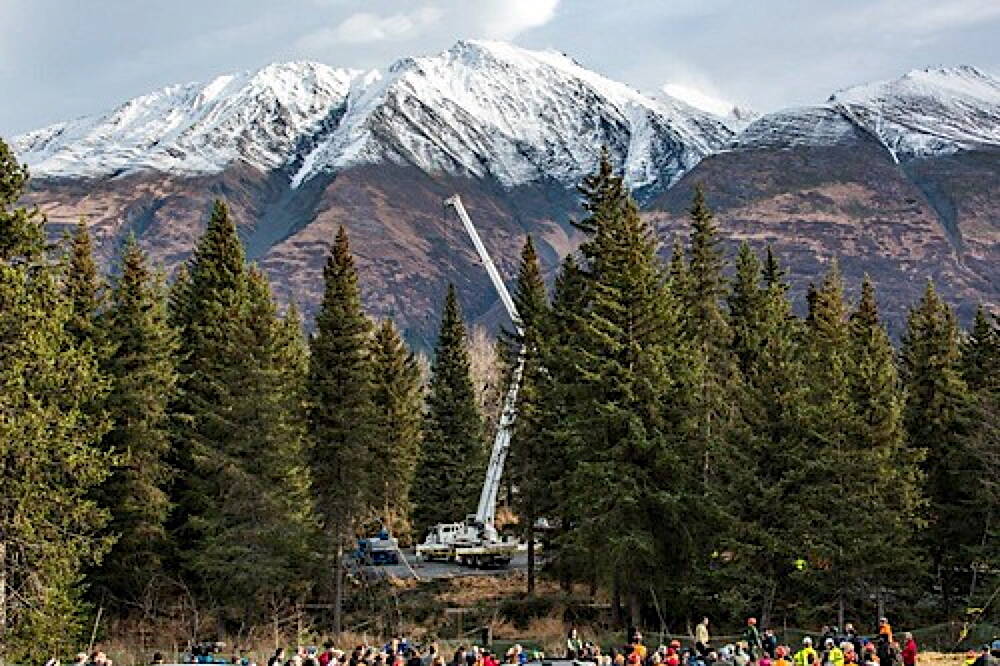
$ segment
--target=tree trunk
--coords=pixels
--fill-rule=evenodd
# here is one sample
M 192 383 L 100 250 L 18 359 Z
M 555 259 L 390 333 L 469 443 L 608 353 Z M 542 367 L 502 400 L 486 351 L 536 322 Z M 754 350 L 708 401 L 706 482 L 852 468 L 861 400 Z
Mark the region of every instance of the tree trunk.
M 534 523 L 535 519 L 532 512 L 529 512 L 528 538 L 527 549 L 527 591 L 528 595 L 533 595 L 535 590 L 535 536 Z
M 968 597 L 968 605 L 972 606 L 976 590 L 978 569 L 973 563 L 971 567 L 972 572 Z M 990 527 L 992 515 L 988 513 L 981 542 L 981 548 L 984 550 L 988 542 L 988 537 L 990 533 Z
M 771 626 L 771 617 L 773 610 L 774 602 L 776 595 L 777 580 L 773 578 L 771 584 L 767 587 L 767 591 L 763 601 L 760 626 L 766 628 Z
M 620 627 L 622 623 L 621 598 L 621 594 L 619 582 L 617 575 L 616 575 L 613 581 L 612 592 L 612 598 L 611 602 L 612 608 L 612 622 L 616 627 Z
M 641 611 L 639 595 L 634 589 L 630 589 L 627 595 L 629 612 L 629 625 L 630 633 L 639 630 L 641 623 Z
M 6 542 L 3 536 L 0 536 L 0 646 L 6 645 L 7 613 L 7 601 L 6 586 L 7 576 L 6 553 Z M 5 649 L 0 647 L 0 666 L 3 666 L 5 662 Z
M 845 624 L 845 607 L 844 592 L 842 587 L 838 593 L 838 627 L 842 629 Z
M 343 577 L 342 565 L 343 555 L 343 540 L 338 533 L 337 540 L 335 571 L 335 594 L 333 624 L 333 634 L 335 640 L 339 640 L 342 630 Z

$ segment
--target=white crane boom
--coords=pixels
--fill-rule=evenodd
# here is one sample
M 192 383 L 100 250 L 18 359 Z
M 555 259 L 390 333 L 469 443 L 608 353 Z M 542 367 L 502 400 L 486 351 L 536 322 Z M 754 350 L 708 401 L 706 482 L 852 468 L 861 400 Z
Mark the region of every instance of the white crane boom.
M 483 243 L 466 210 L 459 195 L 455 194 L 444 201 L 444 205 L 453 207 L 462 222 L 473 243 L 488 274 L 518 333 L 522 333 L 521 326 L 521 321 L 512 298 L 508 290 Z
M 523 373 L 525 360 L 523 348 L 518 348 L 517 360 L 504 401 L 500 420 L 491 452 L 490 459 L 475 518 L 477 522 L 483 526 L 484 538 L 494 542 L 497 538 L 495 523 L 496 503 L 517 412 L 516 403 Z M 488 274 L 518 333 L 523 334 L 521 321 L 515 305 L 500 275 L 486 249 L 463 204 L 459 195 L 455 194 L 444 201 L 446 206 L 451 206 L 456 211 L 472 241 Z

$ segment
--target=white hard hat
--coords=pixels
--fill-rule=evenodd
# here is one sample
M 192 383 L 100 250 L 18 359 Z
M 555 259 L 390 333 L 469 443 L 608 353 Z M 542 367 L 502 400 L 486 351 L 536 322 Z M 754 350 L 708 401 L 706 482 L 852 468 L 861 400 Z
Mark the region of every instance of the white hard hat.
M 804 645 L 812 645 L 812 640 L 810 637 L 806 636 L 802 641 Z

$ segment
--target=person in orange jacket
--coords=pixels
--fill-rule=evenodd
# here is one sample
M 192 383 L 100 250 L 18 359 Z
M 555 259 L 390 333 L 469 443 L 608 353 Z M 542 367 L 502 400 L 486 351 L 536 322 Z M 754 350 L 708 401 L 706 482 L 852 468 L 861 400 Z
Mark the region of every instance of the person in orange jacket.
M 891 626 L 888 621 L 886 617 L 879 618 L 878 633 L 880 636 L 885 635 L 887 638 L 887 642 L 891 644 L 893 641 L 893 635 Z
M 775 651 L 775 661 L 773 662 L 773 666 L 792 666 L 791 662 L 788 658 L 789 651 L 787 647 L 779 645 Z

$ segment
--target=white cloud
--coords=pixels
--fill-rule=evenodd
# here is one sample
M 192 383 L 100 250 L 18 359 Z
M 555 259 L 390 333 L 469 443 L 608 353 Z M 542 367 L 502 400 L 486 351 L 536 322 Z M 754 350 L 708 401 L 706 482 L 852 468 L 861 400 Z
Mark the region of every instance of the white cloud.
M 444 14 L 438 7 L 428 6 L 406 13 L 402 12 L 383 16 L 368 12 L 358 12 L 349 16 L 333 28 L 326 28 L 304 35 L 298 42 L 299 47 L 309 50 L 319 50 L 331 44 L 359 44 L 415 37 L 429 27 L 437 24 Z
M 995 0 L 881 0 L 870 5 L 862 11 L 850 13 L 844 15 L 850 25 L 862 29 L 878 26 L 889 32 L 919 35 L 929 35 L 974 25 L 1000 17 L 1000 3 Z
M 479 3 L 482 9 L 480 24 L 480 29 L 483 36 L 495 39 L 510 40 L 526 30 L 545 25 L 554 18 L 560 0 L 499 0 Z

